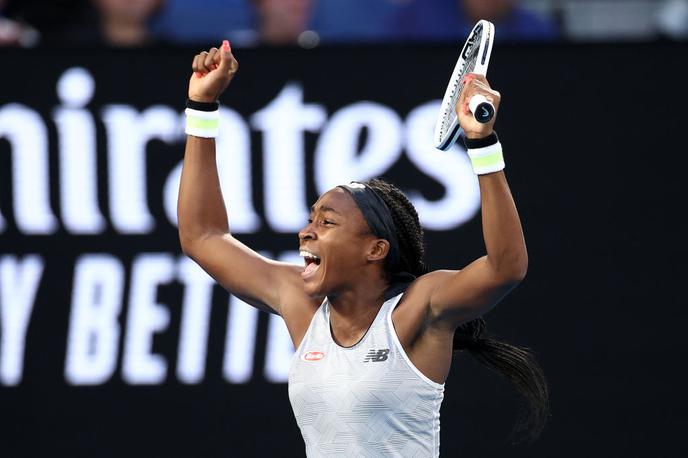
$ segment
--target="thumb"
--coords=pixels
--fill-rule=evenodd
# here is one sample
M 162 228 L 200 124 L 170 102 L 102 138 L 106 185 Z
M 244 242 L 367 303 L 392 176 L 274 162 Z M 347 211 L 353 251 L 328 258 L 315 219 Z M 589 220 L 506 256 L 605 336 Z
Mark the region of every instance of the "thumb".
M 228 40 L 224 40 L 221 47 L 220 52 L 220 63 L 218 67 L 222 72 L 227 72 L 234 73 L 236 70 L 236 61 L 232 55 L 231 50 L 230 44 Z

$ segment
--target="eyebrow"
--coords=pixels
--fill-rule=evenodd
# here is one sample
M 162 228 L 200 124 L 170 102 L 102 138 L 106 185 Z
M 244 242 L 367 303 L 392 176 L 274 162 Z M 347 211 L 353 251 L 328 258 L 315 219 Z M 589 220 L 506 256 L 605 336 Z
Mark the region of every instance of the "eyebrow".
M 341 213 L 333 208 L 332 207 L 324 206 L 320 206 L 319 209 L 320 211 L 327 212 L 327 211 L 337 213 L 335 214 L 341 215 Z M 317 211 L 314 205 L 310 209 L 311 213 L 315 213 Z

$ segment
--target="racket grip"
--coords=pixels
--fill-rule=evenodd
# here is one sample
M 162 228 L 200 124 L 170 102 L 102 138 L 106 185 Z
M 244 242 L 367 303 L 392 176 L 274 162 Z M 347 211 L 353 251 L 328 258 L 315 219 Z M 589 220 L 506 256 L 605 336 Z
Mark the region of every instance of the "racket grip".
M 486 97 L 480 94 L 472 96 L 469 102 L 469 109 L 473 114 L 475 119 L 479 122 L 484 124 L 489 122 L 493 117 L 495 113 L 494 105 L 487 100 Z

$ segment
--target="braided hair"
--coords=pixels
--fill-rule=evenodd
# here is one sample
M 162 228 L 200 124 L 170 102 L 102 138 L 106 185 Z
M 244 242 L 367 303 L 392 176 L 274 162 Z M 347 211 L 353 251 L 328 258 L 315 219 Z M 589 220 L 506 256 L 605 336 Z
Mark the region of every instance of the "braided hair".
M 511 436 L 515 443 L 524 440 L 533 441 L 538 438 L 549 416 L 549 394 L 543 371 L 535 360 L 530 350 L 503 342 L 487 335 L 485 320 L 481 317 L 460 325 L 456 330 L 453 339 L 454 352 L 467 351 L 479 362 L 502 376 L 512 383 L 528 405 L 519 416 Z M 425 249 L 423 231 L 416 209 L 399 188 L 376 177 L 364 183 L 381 197 L 391 212 L 399 244 L 400 260 L 395 269 L 402 272 L 408 272 L 419 277 L 428 271 L 423 261 Z M 393 275 L 398 272 L 389 272 Z

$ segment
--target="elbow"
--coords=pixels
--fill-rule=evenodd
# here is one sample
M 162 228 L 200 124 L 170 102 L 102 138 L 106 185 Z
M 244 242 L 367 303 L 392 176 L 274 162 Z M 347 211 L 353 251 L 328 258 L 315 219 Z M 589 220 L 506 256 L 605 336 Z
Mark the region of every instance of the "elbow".
M 187 224 L 181 219 L 179 219 L 178 230 L 179 241 L 182 252 L 193 259 L 193 253 L 197 248 L 200 243 L 208 234 L 199 227 Z
M 194 239 L 185 235 L 180 230 L 179 235 L 180 246 L 182 251 L 186 256 L 193 257 L 192 253 L 194 245 Z
M 223 236 L 230 233 L 226 223 L 223 226 L 222 221 L 204 221 L 199 218 L 192 218 L 178 211 L 178 235 L 181 249 L 183 253 L 194 259 L 194 252 L 199 251 L 206 240 L 217 235 Z
M 180 245 L 182 251 L 185 255 L 190 256 L 189 252 L 192 248 L 193 243 L 194 239 L 193 235 L 193 231 L 191 231 L 189 225 L 187 224 L 183 214 L 178 210 L 177 216 L 178 220 L 178 234 Z
M 182 229 L 180 225 L 179 234 L 179 240 L 181 249 L 184 254 L 193 259 L 194 257 L 193 253 L 197 250 L 199 245 L 203 238 L 203 234 Z
M 510 279 L 513 284 L 516 285 L 520 283 L 525 279 L 527 273 L 528 265 L 527 259 L 526 261 L 519 263 L 513 270 L 510 274 Z
M 522 259 L 520 259 L 514 263 L 510 270 L 509 275 L 509 279 L 515 286 L 522 282 L 525 278 L 527 273 L 528 267 L 528 260 L 527 255 L 524 255 Z
M 500 283 L 514 287 L 521 283 L 525 279 L 528 268 L 528 257 L 525 252 L 521 255 L 515 256 L 506 262 L 501 263 L 496 269 L 497 274 L 500 279 Z
M 180 247 L 183 253 L 187 256 L 196 261 L 198 256 L 200 256 L 209 249 L 205 244 L 209 239 L 217 237 L 225 237 L 231 235 L 227 232 L 217 231 L 208 231 L 201 233 L 189 233 L 180 229 L 179 234 Z

